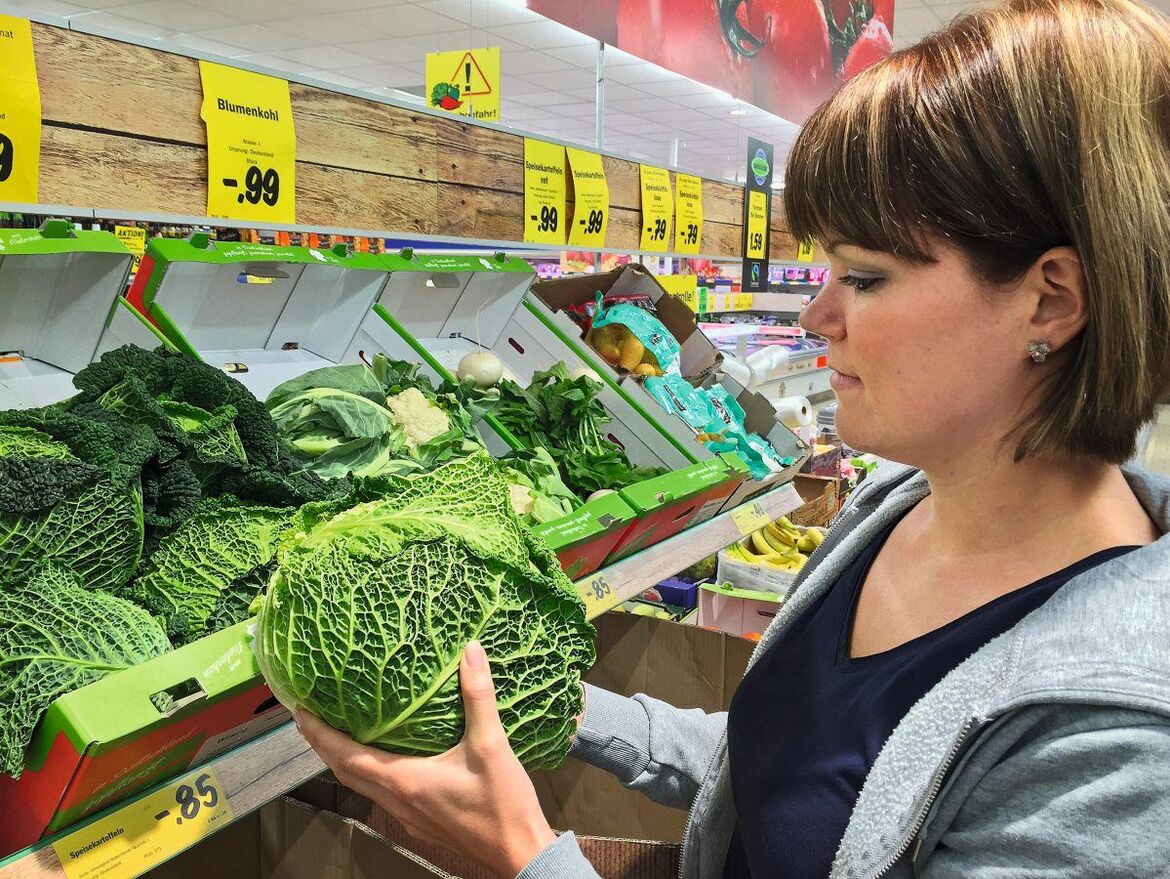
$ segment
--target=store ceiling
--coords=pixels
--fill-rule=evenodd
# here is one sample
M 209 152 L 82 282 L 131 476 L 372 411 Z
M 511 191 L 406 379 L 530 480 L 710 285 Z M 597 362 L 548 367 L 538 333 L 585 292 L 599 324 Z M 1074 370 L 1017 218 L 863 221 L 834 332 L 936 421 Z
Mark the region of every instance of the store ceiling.
M 140 43 L 159 41 L 353 89 L 422 104 L 425 53 L 497 44 L 502 50 L 502 121 L 505 125 L 590 146 L 595 144 L 597 41 L 527 10 L 520 0 L 274 0 L 0 0 L 0 11 L 65 18 L 77 29 L 129 36 Z M 604 149 L 636 159 L 667 165 L 677 156 L 678 167 L 712 177 L 732 179 L 741 174 L 747 136 L 754 136 L 775 143 L 779 157 L 786 153 L 799 127 L 711 88 L 607 47 Z M 961 12 L 983 4 L 977 0 L 896 0 L 895 44 L 907 46 Z M 1170 12 L 1170 0 L 1154 0 L 1154 4 Z

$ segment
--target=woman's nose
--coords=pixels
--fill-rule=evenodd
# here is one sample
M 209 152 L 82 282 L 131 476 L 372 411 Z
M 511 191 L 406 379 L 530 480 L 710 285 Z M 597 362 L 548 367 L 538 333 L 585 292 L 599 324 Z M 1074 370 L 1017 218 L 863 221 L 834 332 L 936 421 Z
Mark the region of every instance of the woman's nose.
M 802 328 L 809 332 L 830 340 L 837 340 L 844 337 L 844 321 L 838 294 L 833 291 L 833 285 L 830 280 L 821 290 L 808 306 L 802 311 L 799 322 Z

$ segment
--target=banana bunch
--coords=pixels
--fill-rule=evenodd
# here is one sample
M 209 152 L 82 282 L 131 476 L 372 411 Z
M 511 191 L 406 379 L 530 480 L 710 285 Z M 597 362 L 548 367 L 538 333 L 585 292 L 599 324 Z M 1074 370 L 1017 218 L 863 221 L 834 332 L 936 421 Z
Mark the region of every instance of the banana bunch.
M 802 532 L 786 518 L 780 518 L 732 545 L 726 551 L 731 557 L 753 564 L 767 566 L 794 573 L 800 571 L 807 562 L 809 556 L 824 539 L 824 532 L 818 528 L 807 528 Z

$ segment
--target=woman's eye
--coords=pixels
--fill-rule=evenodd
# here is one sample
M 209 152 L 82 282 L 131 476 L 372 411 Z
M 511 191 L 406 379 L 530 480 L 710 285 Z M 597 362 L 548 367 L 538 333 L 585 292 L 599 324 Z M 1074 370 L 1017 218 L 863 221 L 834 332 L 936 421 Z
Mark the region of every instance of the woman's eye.
M 873 290 L 883 279 L 878 277 L 847 274 L 840 277 L 839 280 L 842 284 L 853 288 L 862 293 Z

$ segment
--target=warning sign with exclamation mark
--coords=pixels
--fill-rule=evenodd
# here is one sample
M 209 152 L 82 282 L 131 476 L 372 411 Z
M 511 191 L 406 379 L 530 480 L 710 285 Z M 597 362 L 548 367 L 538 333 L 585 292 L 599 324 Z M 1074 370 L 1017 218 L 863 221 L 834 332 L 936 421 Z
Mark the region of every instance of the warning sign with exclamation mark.
M 500 48 L 495 47 L 427 54 L 426 66 L 428 99 L 432 108 L 487 121 L 497 121 L 500 117 Z

